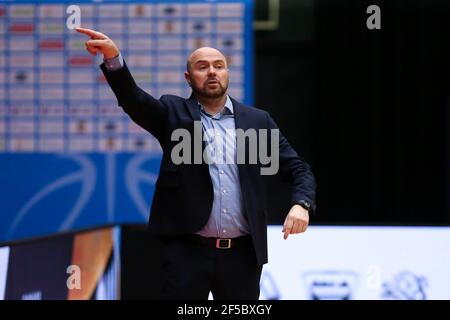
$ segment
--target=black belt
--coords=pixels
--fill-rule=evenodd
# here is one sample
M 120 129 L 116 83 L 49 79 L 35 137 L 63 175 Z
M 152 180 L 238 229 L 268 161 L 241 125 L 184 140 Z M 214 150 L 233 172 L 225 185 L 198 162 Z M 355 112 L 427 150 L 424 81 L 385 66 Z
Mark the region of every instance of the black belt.
M 243 236 L 234 238 L 222 238 L 204 237 L 197 235 L 193 235 L 188 237 L 190 241 L 194 243 L 214 248 L 221 249 L 231 249 L 233 248 L 249 242 L 251 239 L 250 235 Z

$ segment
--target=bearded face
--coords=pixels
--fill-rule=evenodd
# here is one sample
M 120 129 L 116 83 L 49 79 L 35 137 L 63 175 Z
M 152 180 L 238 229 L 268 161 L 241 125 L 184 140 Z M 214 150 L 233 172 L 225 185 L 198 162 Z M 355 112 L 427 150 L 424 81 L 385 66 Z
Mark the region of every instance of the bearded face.
M 212 48 L 205 48 L 199 50 L 192 55 L 188 64 L 188 70 L 185 75 L 186 79 L 192 88 L 193 92 L 198 96 L 201 96 L 207 98 L 218 98 L 226 94 L 228 87 L 229 81 L 227 64 L 224 56 L 219 51 Z
M 216 77 L 210 77 L 201 84 L 197 86 L 197 82 L 192 81 L 191 85 L 193 92 L 197 95 L 208 98 L 218 98 L 222 96 L 226 93 L 228 86 L 228 78 L 220 80 Z

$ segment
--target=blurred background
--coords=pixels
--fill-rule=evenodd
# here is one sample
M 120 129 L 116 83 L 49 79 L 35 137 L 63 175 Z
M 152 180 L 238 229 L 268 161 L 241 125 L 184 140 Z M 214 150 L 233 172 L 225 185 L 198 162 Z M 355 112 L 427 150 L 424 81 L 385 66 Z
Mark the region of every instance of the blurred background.
M 139 86 L 157 97 L 169 93 L 187 97 L 190 93 L 183 79 L 186 56 L 194 49 L 208 44 L 222 49 L 230 63 L 230 95 L 248 104 L 269 111 L 292 146 L 310 163 L 317 180 L 317 209 L 308 232 L 287 242 L 281 241 L 280 227 L 289 208 L 289 186 L 277 176 L 269 177 L 269 260 L 262 277 L 261 299 L 450 299 L 449 251 L 450 239 L 448 116 L 450 86 L 450 2 L 442 0 L 389 1 L 333 0 L 99 1 L 77 2 L 82 26 L 105 32 L 118 44 Z M 0 210 L 0 299 L 157 299 L 160 272 L 158 243 L 144 232 L 161 156 L 159 146 L 149 134 L 132 123 L 121 110 L 98 67 L 102 59 L 90 57 L 84 50 L 84 38 L 66 27 L 76 22 L 77 8 L 69 10 L 70 1 L 0 1 Z M 380 30 L 366 27 L 371 4 L 380 7 Z M 281 263 L 289 252 L 298 252 L 287 266 Z M 39 269 L 43 277 L 28 276 Z
M 283 1 L 280 6 L 280 23 L 276 30 L 255 32 L 255 89 L 256 105 L 269 110 L 289 140 L 312 165 L 318 181 L 317 216 L 312 220 L 317 223 L 348 224 L 448 224 L 450 220 L 446 188 L 447 174 L 447 129 L 449 97 L 449 44 L 450 4 L 446 1 L 366 1 L 362 0 L 322 1 Z M 381 30 L 369 30 L 366 26 L 366 8 L 374 3 L 381 8 Z M 256 5 L 256 17 L 266 12 L 263 7 Z M 281 197 L 285 192 L 275 187 L 273 191 Z M 274 213 L 273 221 L 279 221 Z

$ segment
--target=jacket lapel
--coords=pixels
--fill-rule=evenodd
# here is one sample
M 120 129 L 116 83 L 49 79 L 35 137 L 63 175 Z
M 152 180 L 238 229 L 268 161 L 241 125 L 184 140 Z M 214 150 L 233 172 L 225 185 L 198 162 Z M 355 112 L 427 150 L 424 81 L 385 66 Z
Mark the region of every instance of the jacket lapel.
M 230 97 L 231 100 L 233 104 L 234 113 L 235 117 L 235 125 L 236 129 L 243 129 L 244 131 L 250 128 L 249 120 L 248 116 L 247 107 L 242 104 L 234 99 Z
M 188 109 L 191 116 L 194 121 L 201 121 L 200 114 L 200 109 L 198 103 L 198 102 L 193 94 L 191 94 L 191 96 L 187 99 L 186 100 L 186 104 Z
M 247 108 L 250 108 L 246 106 L 245 106 L 232 98 L 231 99 L 233 104 L 235 119 L 235 128 L 237 129 L 241 129 L 245 131 L 251 128 L 251 126 L 249 114 Z M 245 147 L 244 151 L 245 151 L 247 156 L 248 156 L 247 151 L 248 153 L 249 147 L 249 143 L 248 139 L 245 139 Z
M 237 164 L 239 175 L 240 186 L 241 186 L 245 215 L 249 218 L 249 223 L 252 224 L 252 217 L 249 217 L 249 207 L 247 195 L 251 193 L 248 191 L 252 189 L 248 185 L 250 172 L 249 174 L 248 166 L 244 163 L 245 164 Z M 250 119 L 247 107 L 230 97 L 233 104 L 235 119 L 235 125 L 236 129 L 241 129 L 245 131 L 251 127 Z M 245 145 L 244 150 L 240 150 L 240 152 L 245 152 L 246 156 L 246 161 L 248 161 L 249 143 L 248 139 L 245 139 Z M 239 148 L 237 148 L 236 151 L 237 153 Z
M 195 127 L 194 124 L 196 121 L 201 123 L 200 108 L 198 102 L 193 93 L 192 93 L 190 97 L 189 98 L 184 101 L 186 101 L 186 105 L 193 121 L 192 126 L 192 132 L 194 139 L 200 139 L 202 147 L 202 155 L 200 156 L 203 156 L 203 151 L 205 150 L 206 146 L 206 141 L 203 140 L 203 134 L 202 125 Z M 198 152 L 198 150 L 196 151 L 194 147 L 193 153 L 194 152 Z M 200 130 L 196 130 L 195 128 L 200 128 Z

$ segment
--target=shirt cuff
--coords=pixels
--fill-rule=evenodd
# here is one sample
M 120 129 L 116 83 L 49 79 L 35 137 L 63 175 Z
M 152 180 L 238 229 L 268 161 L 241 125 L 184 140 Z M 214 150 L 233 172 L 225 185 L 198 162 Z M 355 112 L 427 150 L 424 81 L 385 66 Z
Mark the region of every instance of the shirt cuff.
M 120 53 L 119 54 L 119 55 L 113 58 L 108 59 L 104 59 L 104 63 L 107 70 L 110 71 L 114 71 L 119 69 L 123 67 L 123 59 Z

